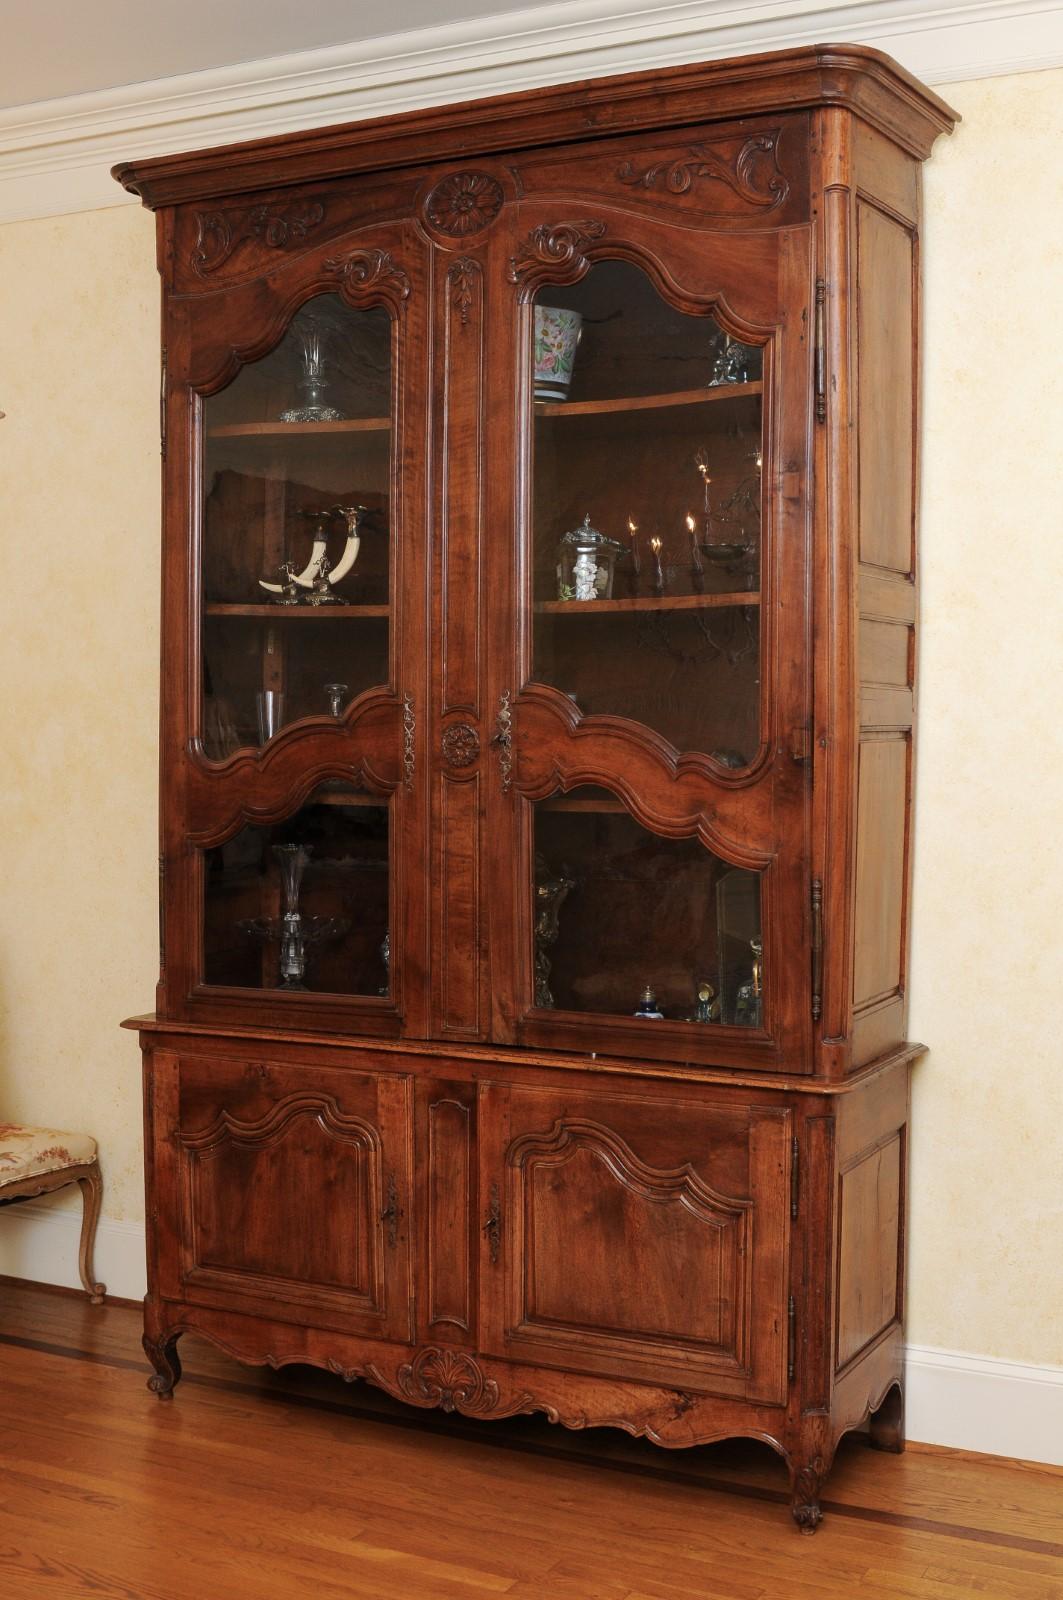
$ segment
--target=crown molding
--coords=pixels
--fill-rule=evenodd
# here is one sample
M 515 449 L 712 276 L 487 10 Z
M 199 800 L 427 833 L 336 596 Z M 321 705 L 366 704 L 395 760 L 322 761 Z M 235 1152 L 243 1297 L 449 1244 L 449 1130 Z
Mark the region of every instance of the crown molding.
M 320 49 L 0 111 L 0 223 L 130 203 L 109 173 L 121 161 L 193 150 L 599 76 L 831 41 L 866 44 L 884 50 L 930 85 L 1063 65 L 1063 4 L 1048 0 L 756 0 L 685 0 L 657 5 L 647 0 L 563 0 L 488 19 L 448 24 L 339 47 Z

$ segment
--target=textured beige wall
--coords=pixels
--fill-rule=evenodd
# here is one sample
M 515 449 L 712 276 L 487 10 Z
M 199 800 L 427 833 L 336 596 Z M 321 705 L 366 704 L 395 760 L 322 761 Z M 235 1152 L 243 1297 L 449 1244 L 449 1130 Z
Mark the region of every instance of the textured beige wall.
M 951 140 L 940 140 L 925 171 L 925 331 L 921 670 L 911 1000 L 912 1034 L 933 1046 L 914 1078 L 909 1338 L 915 1342 L 1020 1360 L 1063 1364 L 1063 1015 L 1055 1009 L 1063 991 L 1063 716 L 1063 281 L 1063 70 L 947 86 L 946 95 L 965 119 Z
M 159 541 L 158 368 L 158 281 L 154 265 L 154 223 L 148 212 L 131 207 L 0 227 L 0 437 L 0 723 L 3 727 L 0 832 L 0 1115 L 95 1132 L 106 1162 L 107 1212 L 114 1218 L 142 1217 L 138 1053 L 135 1037 L 117 1030 L 123 1016 L 151 1008 L 156 971 L 158 600 Z
M 951 86 L 949 96 L 966 120 L 927 167 L 927 275 L 922 686 L 912 975 L 913 1033 L 934 1047 L 916 1073 L 909 1337 L 915 1342 L 1034 1362 L 1063 1362 L 1063 1027 L 1056 1021 L 1063 880 L 1058 821 L 1063 752 L 1056 695 L 1063 680 L 1061 473 L 1063 334 L 1058 205 L 1063 166 L 1063 71 Z M 122 1015 L 151 1006 L 155 973 L 155 733 L 158 551 L 156 291 L 152 218 L 134 207 L 0 228 L 0 506 L 7 559 L 0 667 L 5 726 L 0 880 L 0 1113 L 94 1128 L 109 1168 L 108 1215 L 140 1218 L 138 1058 L 134 1039 L 115 1028 Z

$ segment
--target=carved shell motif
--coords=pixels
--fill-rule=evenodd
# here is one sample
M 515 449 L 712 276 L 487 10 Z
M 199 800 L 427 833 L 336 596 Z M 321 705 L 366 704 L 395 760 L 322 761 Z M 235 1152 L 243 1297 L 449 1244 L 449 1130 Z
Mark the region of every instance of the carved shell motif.
M 325 270 L 341 279 L 341 292 L 350 298 L 358 298 L 374 290 L 387 289 L 404 301 L 410 293 L 409 280 L 405 272 L 397 266 L 389 252 L 378 249 L 357 249 L 326 261 Z
M 518 254 L 511 258 L 509 277 L 515 283 L 537 266 L 561 267 L 575 273 L 582 272 L 588 266 L 585 249 L 605 233 L 605 223 L 595 220 L 580 220 L 542 225 L 531 232 Z
M 453 173 L 437 182 L 426 197 L 424 211 L 427 221 L 438 231 L 453 237 L 464 237 L 480 231 L 493 222 L 503 204 L 504 194 L 500 184 L 488 174 L 476 171 Z

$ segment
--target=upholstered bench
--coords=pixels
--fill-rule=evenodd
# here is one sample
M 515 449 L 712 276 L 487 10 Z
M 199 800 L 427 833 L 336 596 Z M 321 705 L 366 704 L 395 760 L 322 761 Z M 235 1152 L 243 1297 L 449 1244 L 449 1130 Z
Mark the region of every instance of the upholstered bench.
M 64 1132 L 53 1129 L 0 1122 L 0 1206 L 29 1199 L 74 1183 L 80 1185 L 83 1202 L 83 1216 L 79 1255 L 79 1270 L 82 1283 L 94 1306 L 102 1304 L 107 1287 L 93 1280 L 93 1251 L 102 1195 L 102 1183 L 95 1140 L 88 1135 Z

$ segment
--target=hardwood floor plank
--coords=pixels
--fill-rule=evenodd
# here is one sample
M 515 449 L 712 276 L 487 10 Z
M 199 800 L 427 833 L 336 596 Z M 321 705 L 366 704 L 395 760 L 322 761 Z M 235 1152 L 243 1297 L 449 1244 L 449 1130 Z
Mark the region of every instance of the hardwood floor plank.
M 161 1405 L 145 1388 L 138 1313 L 5 1286 L 0 1291 L 0 1595 L 9 1600 L 356 1600 L 780 1600 L 1063 1600 L 1063 1476 L 1025 1465 L 927 1452 L 883 1458 L 855 1443 L 845 1448 L 831 1483 L 828 1517 L 814 1541 L 797 1537 L 785 1509 L 785 1477 L 777 1458 L 749 1442 L 671 1453 L 602 1430 L 570 1435 L 535 1417 L 494 1424 L 413 1411 L 362 1385 L 347 1386 L 311 1370 L 247 1371 L 199 1340 L 184 1341 L 187 1377 L 172 1404 Z

